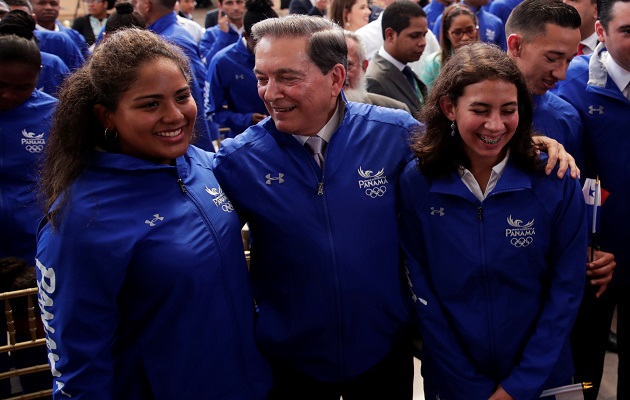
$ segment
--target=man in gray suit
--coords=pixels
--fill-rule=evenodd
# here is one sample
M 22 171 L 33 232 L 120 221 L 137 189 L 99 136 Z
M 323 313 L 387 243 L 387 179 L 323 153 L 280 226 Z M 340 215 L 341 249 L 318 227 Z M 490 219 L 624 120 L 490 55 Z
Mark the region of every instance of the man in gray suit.
M 344 87 L 344 92 L 347 100 L 362 103 L 371 104 L 384 107 L 403 110 L 409 112 L 407 105 L 397 100 L 381 95 L 367 92 L 367 81 L 365 74 L 368 64 L 365 48 L 360 38 L 356 33 L 348 31 L 343 31 L 348 49 L 348 57 L 347 78 Z
M 427 88 L 406 64 L 410 62 L 417 61 L 423 53 L 426 44 L 425 37 L 428 31 L 426 14 L 418 4 L 407 0 L 400 0 L 394 2 L 383 11 L 382 22 L 382 28 L 384 40 L 383 46 L 369 63 L 366 74 L 368 91 L 389 97 L 400 101 L 406 104 L 413 116 L 420 110 Z

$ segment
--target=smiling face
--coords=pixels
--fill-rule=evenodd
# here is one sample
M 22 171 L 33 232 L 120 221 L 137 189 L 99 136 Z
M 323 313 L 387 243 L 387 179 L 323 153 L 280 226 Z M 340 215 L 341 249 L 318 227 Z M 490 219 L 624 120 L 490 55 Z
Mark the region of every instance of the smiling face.
M 471 170 L 476 168 L 491 167 L 499 163 L 505 157 L 506 146 L 513 137 L 519 122 L 517 89 L 514 84 L 503 80 L 484 80 L 477 83 L 466 86 L 461 97 L 454 104 L 449 98 L 445 97 L 440 101 L 440 107 L 449 120 L 456 121 L 458 131 L 463 141 L 464 150 L 471 162 Z
M 564 28 L 557 25 L 548 23 L 544 33 L 540 33 L 530 40 L 528 40 L 519 34 L 512 34 L 508 39 L 508 55 L 514 60 L 526 79 L 530 93 L 534 95 L 541 95 L 552 88 L 559 80 L 564 80 L 570 62 L 577 53 L 577 47 L 580 40 L 579 29 Z
M 360 28 L 368 24 L 371 11 L 370 11 L 367 0 L 357 0 L 346 14 L 346 24 L 344 28 L 351 31 L 355 31 Z
M 190 88 L 182 72 L 174 62 L 165 58 L 145 62 L 137 70 L 137 79 L 126 92 L 122 94 L 115 111 L 105 110 L 102 105 L 95 109 L 102 123 L 107 129 L 118 133 L 120 152 L 127 155 L 160 163 L 167 163 L 185 153 L 188 147 L 195 121 L 197 110 L 195 103 L 191 95 Z
M 342 64 L 337 64 L 327 74 L 323 74 L 317 66 L 308 56 L 306 52 L 307 44 L 307 37 L 287 38 L 266 37 L 258 41 L 255 50 L 255 66 L 254 70 L 258 83 L 258 94 L 263 101 L 278 130 L 286 133 L 309 136 L 314 135 L 325 125 L 335 112 L 338 96 L 345 81 L 346 74 Z

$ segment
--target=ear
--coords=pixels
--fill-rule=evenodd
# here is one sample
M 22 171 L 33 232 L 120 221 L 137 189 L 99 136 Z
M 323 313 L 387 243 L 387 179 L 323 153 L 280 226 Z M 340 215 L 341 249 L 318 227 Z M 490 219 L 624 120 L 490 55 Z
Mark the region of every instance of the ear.
M 522 49 L 523 41 L 521 34 L 511 34 L 507 39 L 507 52 L 510 56 L 514 58 L 516 57 L 520 57 Z
M 386 42 L 390 42 L 390 43 L 396 38 L 397 34 L 393 29 L 388 27 L 385 31 L 385 36 L 384 41 Z
M 442 96 L 439 101 L 439 104 L 440 108 L 447 118 L 452 121 L 455 120 L 456 112 L 455 114 L 456 109 L 456 105 L 455 104 L 450 98 L 446 96 Z
M 606 43 L 605 42 L 605 30 L 603 26 L 599 20 L 597 20 L 595 24 L 595 31 L 597 35 L 599 43 L 600 42 Z
M 93 111 L 98 119 L 104 127 L 110 130 L 116 130 L 115 124 L 113 124 L 111 111 L 104 106 L 105 105 L 97 104 L 93 106 Z
M 361 66 L 362 69 L 364 73 L 367 71 L 367 68 L 369 64 L 369 61 L 368 60 L 364 60 Z
M 330 72 L 332 80 L 332 90 L 333 90 L 332 94 L 335 98 L 338 96 L 345 83 L 346 79 L 346 71 L 342 64 L 336 64 Z

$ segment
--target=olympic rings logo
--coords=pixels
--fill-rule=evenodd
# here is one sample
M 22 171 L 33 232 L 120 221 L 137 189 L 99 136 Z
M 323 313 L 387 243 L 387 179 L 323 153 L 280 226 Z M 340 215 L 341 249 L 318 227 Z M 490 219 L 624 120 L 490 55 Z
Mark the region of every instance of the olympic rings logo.
M 233 211 L 234 211 L 234 209 L 231 203 L 228 202 L 228 203 L 223 204 L 221 207 L 223 211 L 229 213 Z
M 523 248 L 528 246 L 533 242 L 534 238 L 532 237 L 526 237 L 522 238 L 512 238 L 510 242 L 514 247 L 519 248 Z
M 369 188 L 365 190 L 365 194 L 370 197 L 373 198 L 382 197 L 385 193 L 387 188 L 384 186 L 378 186 L 380 187 Z
M 31 153 L 40 153 L 43 151 L 44 147 L 43 145 L 27 145 L 26 144 L 25 149 Z

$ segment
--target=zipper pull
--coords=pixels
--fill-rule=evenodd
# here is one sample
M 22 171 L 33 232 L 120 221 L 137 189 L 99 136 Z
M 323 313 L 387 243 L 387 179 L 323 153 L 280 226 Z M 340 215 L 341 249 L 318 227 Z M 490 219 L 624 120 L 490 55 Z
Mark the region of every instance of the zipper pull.
M 319 182 L 318 184 L 317 195 L 322 196 L 324 193 L 324 187 L 323 189 L 324 184 L 323 182 Z
M 187 190 L 181 178 L 180 177 L 177 181 L 178 185 L 179 185 L 182 192 L 183 193 L 187 193 Z
M 480 205 L 478 208 L 478 218 L 481 222 L 483 218 L 482 217 L 482 208 Z

